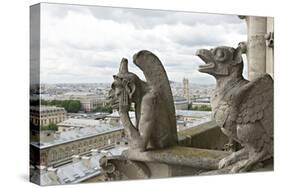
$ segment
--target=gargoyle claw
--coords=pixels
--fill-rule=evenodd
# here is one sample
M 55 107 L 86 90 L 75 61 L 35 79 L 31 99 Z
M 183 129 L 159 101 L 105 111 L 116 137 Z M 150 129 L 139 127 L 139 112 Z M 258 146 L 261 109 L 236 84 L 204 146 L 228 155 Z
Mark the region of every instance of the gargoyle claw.
M 229 165 L 230 164 L 230 160 L 226 158 L 224 158 L 220 160 L 218 166 L 219 169 L 221 169 Z

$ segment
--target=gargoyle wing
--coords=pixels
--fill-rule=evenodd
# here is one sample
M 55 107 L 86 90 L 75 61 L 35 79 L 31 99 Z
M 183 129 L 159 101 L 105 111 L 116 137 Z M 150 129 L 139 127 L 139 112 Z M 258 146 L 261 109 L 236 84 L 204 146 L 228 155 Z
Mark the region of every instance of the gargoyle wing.
M 272 137 L 273 133 L 273 81 L 270 75 L 266 74 L 262 76 L 252 81 L 251 81 L 241 88 L 242 93 L 239 97 L 243 97 L 240 106 L 238 114 L 237 123 L 240 124 L 255 123 L 256 121 L 260 121 L 268 136 Z
M 148 83 L 155 89 L 157 88 L 157 91 L 160 87 L 164 86 L 168 86 L 167 91 L 168 89 L 171 95 L 171 92 L 169 82 L 166 72 L 161 62 L 156 55 L 155 55 L 151 52 L 146 50 L 142 50 L 134 55 L 133 59 L 134 64 L 138 66 L 143 72 Z
M 133 60 L 134 64 L 140 68 L 143 72 L 149 86 L 150 86 L 151 90 L 151 94 L 157 98 L 156 101 L 158 108 L 162 108 L 161 111 L 165 111 L 165 114 L 169 114 L 168 115 L 169 122 L 166 123 L 170 123 L 172 128 L 176 129 L 175 108 L 171 89 L 169 81 L 165 70 L 161 62 L 158 57 L 151 52 L 146 50 L 142 50 L 134 55 Z M 172 131 L 176 134 L 176 130 Z
M 153 91 L 154 93 L 155 91 L 157 95 L 161 94 L 166 101 L 170 104 L 174 112 L 174 107 L 172 94 L 168 78 L 165 70 L 161 62 L 156 55 L 155 56 L 152 52 L 145 50 L 143 50 L 134 55 L 133 61 L 135 65 L 139 67 L 143 72 L 148 84 L 149 84 Z

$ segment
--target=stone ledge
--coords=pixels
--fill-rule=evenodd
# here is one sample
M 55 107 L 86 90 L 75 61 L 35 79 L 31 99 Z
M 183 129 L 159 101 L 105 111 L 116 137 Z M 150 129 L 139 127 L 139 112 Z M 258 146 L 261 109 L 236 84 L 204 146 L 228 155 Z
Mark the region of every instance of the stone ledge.
M 218 128 L 217 124 L 213 121 L 208 121 L 210 122 L 203 123 L 197 126 L 189 128 L 185 130 L 180 131 L 178 134 L 180 136 L 187 136 L 185 135 L 191 136 L 189 137 L 195 136 L 199 134 L 203 134 L 202 133 L 215 128 Z
M 229 140 L 222 132 L 221 130 L 214 121 L 210 121 L 205 123 L 204 123 L 194 127 L 189 128 L 185 130 L 178 132 L 179 142 L 180 145 L 183 146 L 198 148 L 205 149 L 218 150 L 222 150 L 225 144 L 227 144 Z
M 128 150 L 124 151 L 122 155 L 126 158 L 130 160 L 145 162 L 149 162 L 164 163 L 170 165 L 188 166 L 188 167 L 204 169 L 209 170 L 214 170 L 218 169 L 218 161 L 231 153 L 223 151 L 216 150 L 212 150 L 202 149 L 187 147 L 174 146 L 169 148 L 164 149 L 141 152 L 134 150 Z

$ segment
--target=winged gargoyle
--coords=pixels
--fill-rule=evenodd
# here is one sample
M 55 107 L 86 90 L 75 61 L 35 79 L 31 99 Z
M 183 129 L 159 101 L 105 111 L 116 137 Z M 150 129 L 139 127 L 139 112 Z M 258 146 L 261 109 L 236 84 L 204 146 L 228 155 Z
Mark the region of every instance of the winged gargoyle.
M 223 46 L 208 50 L 204 49 L 200 49 L 195 53 L 206 63 L 199 66 L 199 71 L 203 73 L 207 73 L 215 77 L 217 83 L 216 88 L 211 99 L 211 104 L 213 111 L 213 116 L 216 122 L 221 128 L 222 132 L 232 139 L 240 143 L 243 148 L 238 151 L 233 153 L 220 161 L 218 165 L 221 168 L 232 165 L 231 172 L 241 172 L 251 170 L 253 166 L 269 158 L 273 157 L 273 80 L 269 74 L 265 74 L 251 81 L 245 80 L 242 74 L 243 68 L 243 60 L 241 54 L 241 47 L 235 48 Z
M 168 78 L 164 68 L 158 57 L 149 51 L 143 50 L 133 56 L 133 63 L 140 68 L 143 72 L 147 82 L 142 81 L 137 75 L 128 71 L 128 60 L 124 58 L 121 61 L 118 75 L 113 76 L 114 80 L 109 93 L 109 101 L 113 108 L 118 109 L 120 116 L 121 123 L 122 123 L 128 136 L 130 148 L 143 151 L 149 148 L 152 149 L 162 148 L 174 145 L 177 143 L 177 136 L 175 112 L 172 94 Z M 128 112 L 133 102 L 135 106 L 136 125 L 134 126 L 130 119 Z

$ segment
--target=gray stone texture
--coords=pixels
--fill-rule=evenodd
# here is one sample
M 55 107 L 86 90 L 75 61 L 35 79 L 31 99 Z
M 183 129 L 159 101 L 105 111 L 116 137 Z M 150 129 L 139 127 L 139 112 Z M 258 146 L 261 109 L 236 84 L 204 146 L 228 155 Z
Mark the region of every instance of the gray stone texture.
M 161 62 L 156 55 L 148 51 L 144 50 L 137 53 L 133 57 L 134 64 L 142 70 L 147 81 L 145 82 L 140 79 L 137 75 L 128 71 L 128 60 L 124 58 L 121 61 L 120 68 L 118 74 L 113 76 L 114 80 L 111 91 L 109 93 L 109 101 L 113 108 L 117 109 L 120 115 L 120 119 L 125 128 L 129 141 L 129 145 L 131 149 L 136 149 L 140 151 L 144 151 L 147 149 L 157 149 L 172 146 L 177 144 L 177 136 L 175 112 L 174 104 L 171 90 L 168 78 L 165 70 Z M 129 117 L 128 112 L 132 103 L 135 105 L 136 120 L 135 127 Z
M 242 75 L 243 68 L 242 51 L 241 47 L 235 48 L 223 46 L 208 50 L 204 49 L 198 50 L 196 54 L 206 63 L 199 66 L 199 71 L 214 76 L 217 82 L 215 90 L 211 99 L 211 104 L 213 111 L 213 118 L 224 133 L 230 138 L 240 143 L 244 147 L 238 151 L 233 153 L 219 162 L 219 168 L 224 168 L 233 165 L 230 172 L 242 172 L 250 170 L 258 163 L 273 157 L 273 80 L 269 74 L 262 74 L 258 76 L 251 81 L 244 79 Z

